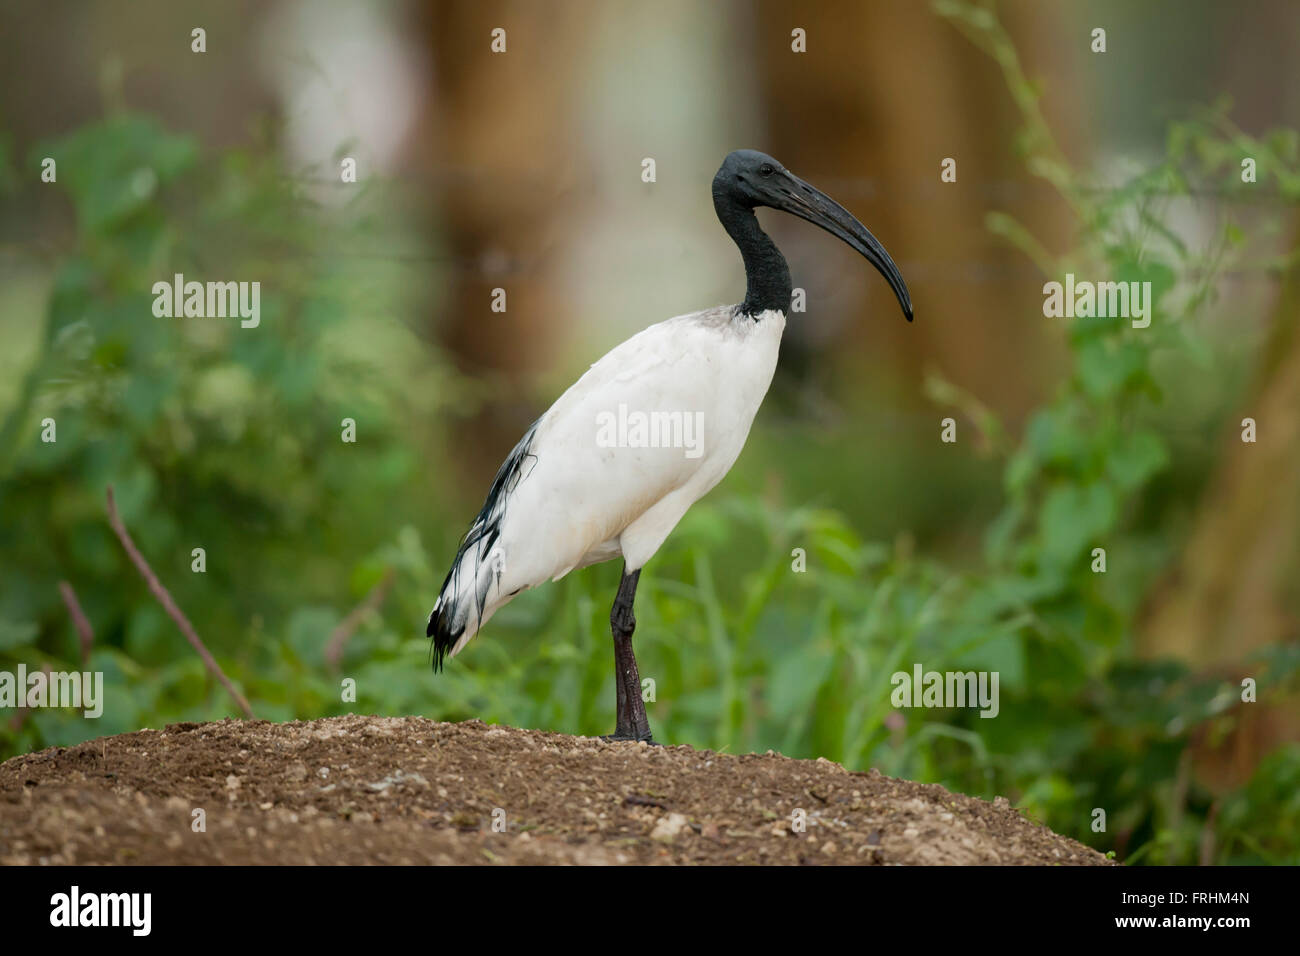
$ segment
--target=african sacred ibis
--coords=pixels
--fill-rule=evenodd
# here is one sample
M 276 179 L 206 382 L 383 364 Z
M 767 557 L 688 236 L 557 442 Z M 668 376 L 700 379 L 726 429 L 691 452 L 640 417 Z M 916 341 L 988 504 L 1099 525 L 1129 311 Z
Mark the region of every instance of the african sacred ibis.
M 743 256 L 748 290 L 742 303 L 674 317 L 641 331 L 602 357 L 531 426 L 497 472 L 484 505 L 461 544 L 427 623 L 436 669 L 462 649 L 499 608 L 519 592 L 592 564 L 622 556 L 623 573 L 610 617 L 615 655 L 617 718 L 614 740 L 651 740 L 632 643 L 635 622 L 633 604 L 640 571 L 689 508 L 723 478 L 737 458 L 773 376 L 793 289 L 787 263 L 773 241 L 761 230 L 754 211 L 759 205 L 785 211 L 819 226 L 855 249 L 885 276 L 910 322 L 913 308 L 902 276 L 885 249 L 847 210 L 761 152 L 740 149 L 727 156 L 711 184 L 715 212 Z M 681 423 L 700 425 L 689 442 Z

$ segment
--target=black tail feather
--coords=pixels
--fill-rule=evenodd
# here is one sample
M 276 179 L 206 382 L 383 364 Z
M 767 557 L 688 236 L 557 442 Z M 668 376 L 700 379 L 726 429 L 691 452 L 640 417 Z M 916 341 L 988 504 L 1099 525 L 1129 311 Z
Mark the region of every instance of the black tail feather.
M 442 670 L 445 657 L 455 645 L 464 629 L 453 631 L 451 621 L 452 614 L 446 613 L 448 609 L 440 599 L 439 605 L 430 613 L 425 636 L 433 639 L 431 650 L 432 658 L 432 666 L 435 673 Z
M 531 447 L 540 418 L 528 430 L 511 452 L 496 474 L 483 507 L 460 544 L 456 557 L 443 583 L 438 600 L 428 619 L 426 637 L 432 638 L 432 665 L 435 672 L 441 671 L 445 659 L 465 632 L 470 609 L 462 604 L 461 573 L 472 573 L 476 582 L 474 597 L 478 613 L 477 621 L 481 621 L 485 611 L 490 577 L 479 574 L 498 539 L 511 493 L 526 476 L 525 465 L 535 460 Z

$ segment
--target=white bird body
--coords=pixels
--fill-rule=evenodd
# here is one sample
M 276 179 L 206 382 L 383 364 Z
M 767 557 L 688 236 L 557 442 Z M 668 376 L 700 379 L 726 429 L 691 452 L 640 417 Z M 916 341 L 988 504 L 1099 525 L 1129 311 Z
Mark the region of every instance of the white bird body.
M 563 576 L 572 570 L 622 556 L 628 573 L 642 568 L 691 506 L 721 481 L 739 456 L 775 370 L 786 315 L 773 309 L 752 317 L 727 306 L 674 317 L 643 330 L 602 357 L 541 416 L 502 469 L 517 462 L 517 479 L 504 482 L 497 509 L 491 499 L 469 533 L 497 519 L 497 535 L 485 550 L 481 538 L 457 556 L 456 591 L 439 597 L 465 609 L 464 629 L 449 653 L 454 657 L 495 612 L 520 591 Z M 620 416 L 620 409 L 636 414 L 691 415 L 702 425 L 695 448 L 600 442 L 601 426 Z

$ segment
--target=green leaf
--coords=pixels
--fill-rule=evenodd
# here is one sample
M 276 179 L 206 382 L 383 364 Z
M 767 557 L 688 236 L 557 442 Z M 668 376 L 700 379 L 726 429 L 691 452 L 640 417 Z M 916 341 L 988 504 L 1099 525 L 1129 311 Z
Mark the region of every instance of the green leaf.
M 1129 492 L 1136 490 L 1168 463 L 1169 455 L 1164 441 L 1153 432 L 1142 431 L 1120 436 L 1110 450 L 1107 462 L 1107 471 L 1122 491 Z
M 0 651 L 10 651 L 33 643 L 38 633 L 36 624 L 29 622 L 14 622 L 0 619 Z
M 1113 492 L 1103 484 L 1095 483 L 1086 486 L 1058 485 L 1049 492 L 1041 509 L 1039 527 L 1043 559 L 1049 566 L 1062 567 L 1073 563 L 1084 550 L 1096 544 L 1103 545 L 1104 536 L 1111 530 L 1119 513 Z
M 153 202 L 160 187 L 172 181 L 194 163 L 198 151 L 191 138 L 170 135 L 154 118 L 129 113 L 114 115 L 98 123 L 87 126 L 58 141 L 38 146 L 33 156 L 36 166 L 45 155 L 54 158 L 57 164 L 58 183 L 66 188 L 73 200 L 82 228 L 91 232 L 106 233 Z

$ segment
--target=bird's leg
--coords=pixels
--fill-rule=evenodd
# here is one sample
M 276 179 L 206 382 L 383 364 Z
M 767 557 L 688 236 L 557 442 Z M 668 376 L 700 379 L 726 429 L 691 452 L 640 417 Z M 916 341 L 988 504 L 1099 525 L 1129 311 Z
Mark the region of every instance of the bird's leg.
M 615 655 L 617 716 L 616 731 L 608 740 L 642 740 L 653 743 L 641 691 L 640 676 L 632 645 L 632 638 L 635 627 L 633 606 L 640 570 L 629 574 L 624 572 L 610 616 Z

